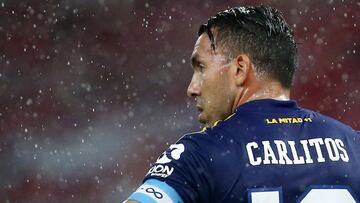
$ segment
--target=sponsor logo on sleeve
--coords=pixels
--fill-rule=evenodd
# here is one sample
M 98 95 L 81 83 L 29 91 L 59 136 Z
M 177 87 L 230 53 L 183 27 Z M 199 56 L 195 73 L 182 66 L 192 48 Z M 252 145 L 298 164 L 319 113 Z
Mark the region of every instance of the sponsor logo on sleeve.
M 185 149 L 184 145 L 180 143 L 181 144 L 174 144 L 169 147 L 169 150 L 165 151 L 157 160 L 154 166 L 150 168 L 150 169 L 147 175 L 165 177 L 163 178 L 170 176 L 174 170 L 174 168 L 167 165 L 166 164 L 170 163 L 170 162 L 175 160 L 175 161 L 180 159 L 181 155 L 185 150 Z

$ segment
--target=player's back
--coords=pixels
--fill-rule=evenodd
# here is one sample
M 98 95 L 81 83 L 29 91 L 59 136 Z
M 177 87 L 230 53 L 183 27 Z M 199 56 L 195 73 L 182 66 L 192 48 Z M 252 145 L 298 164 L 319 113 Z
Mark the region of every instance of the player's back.
M 306 203 L 349 203 L 359 202 L 360 192 L 360 137 L 358 133 L 349 127 L 335 120 L 312 111 L 300 108 L 292 101 L 280 101 L 268 99 L 248 102 L 238 107 L 233 115 L 213 127 L 201 132 L 187 134 L 165 151 L 151 167 L 144 180 L 144 185 L 138 189 L 139 195 L 148 194 L 157 200 L 164 199 L 167 190 L 175 190 L 182 200 L 172 202 L 198 203 L 234 203 L 238 202 L 261 203 L 293 203 L 297 202 Z M 173 189 L 163 189 L 169 187 Z
M 278 202 L 301 202 L 305 203 L 336 202 L 357 202 L 360 194 L 360 137 L 358 133 L 344 124 L 315 112 L 297 107 L 296 103 L 292 101 L 280 101 L 268 99 L 253 101 L 244 104 L 237 109 L 234 115 L 205 132 L 212 140 L 207 153 L 211 160 L 209 166 L 214 181 L 210 199 L 213 202 L 248 202 L 257 203 L 265 199 L 267 203 Z

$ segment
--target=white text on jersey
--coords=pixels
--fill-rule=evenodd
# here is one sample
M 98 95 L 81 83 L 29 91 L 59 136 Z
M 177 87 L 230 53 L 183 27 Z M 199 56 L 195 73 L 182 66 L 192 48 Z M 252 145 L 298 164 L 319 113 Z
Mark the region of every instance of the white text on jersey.
M 290 141 L 276 140 L 271 141 L 251 142 L 246 144 L 246 148 L 249 161 L 251 165 L 255 166 L 263 164 L 281 164 L 285 165 L 300 164 L 310 164 L 316 162 L 320 162 L 331 161 L 335 162 L 338 161 L 349 162 L 349 157 L 344 145 L 343 141 L 341 139 L 323 138 L 314 138 L 312 139 L 300 140 L 298 143 L 294 141 Z M 260 149 L 260 153 L 254 153 L 259 151 Z M 254 154 L 262 154 L 257 156 Z

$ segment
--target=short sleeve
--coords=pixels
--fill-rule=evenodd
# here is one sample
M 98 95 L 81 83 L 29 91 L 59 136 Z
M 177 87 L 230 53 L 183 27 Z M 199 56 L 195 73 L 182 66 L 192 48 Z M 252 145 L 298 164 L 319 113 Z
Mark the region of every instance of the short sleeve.
M 210 202 L 209 196 L 210 196 L 213 185 L 211 181 L 211 171 L 209 165 L 209 159 L 206 150 L 206 139 L 203 139 L 206 134 L 188 134 L 183 137 L 177 142 L 169 147 L 157 160 L 152 166 L 145 177 L 144 182 L 149 179 L 156 179 L 165 182 L 177 191 L 185 203 L 206 202 Z

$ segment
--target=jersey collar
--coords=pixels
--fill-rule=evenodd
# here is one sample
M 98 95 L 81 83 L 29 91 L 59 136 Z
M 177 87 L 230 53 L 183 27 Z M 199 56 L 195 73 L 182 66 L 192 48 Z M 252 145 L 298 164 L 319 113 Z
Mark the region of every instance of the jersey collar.
M 296 102 L 292 100 L 284 100 L 266 99 L 263 99 L 259 100 L 253 100 L 245 103 L 236 108 L 235 112 L 243 111 L 247 111 L 262 112 L 283 112 L 287 110 L 295 110 L 299 108 Z

